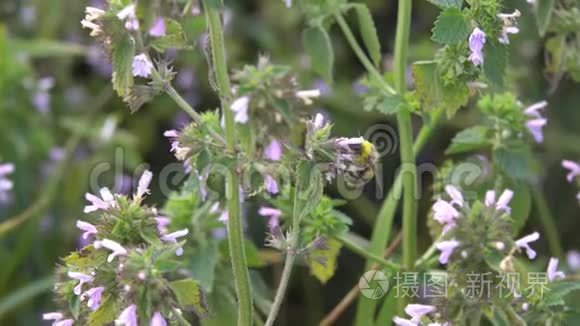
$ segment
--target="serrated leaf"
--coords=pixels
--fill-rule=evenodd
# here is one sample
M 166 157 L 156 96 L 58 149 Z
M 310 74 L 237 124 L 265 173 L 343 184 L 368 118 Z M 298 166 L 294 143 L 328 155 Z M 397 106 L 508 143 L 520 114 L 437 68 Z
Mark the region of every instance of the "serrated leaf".
M 484 49 L 484 57 L 483 70 L 486 77 L 491 83 L 498 87 L 502 87 L 503 85 L 504 76 L 507 64 L 507 57 L 508 55 L 507 46 L 498 42 L 489 42 Z
M 327 245 L 328 249 L 323 250 L 317 249 L 310 252 L 308 256 L 307 263 L 310 269 L 311 274 L 315 276 L 320 282 L 325 283 L 334 275 L 335 270 L 337 266 L 337 258 L 340 251 L 342 245 L 339 241 L 332 239 L 327 239 Z
M 448 117 L 452 117 L 459 108 L 467 103 L 469 96 L 469 90 L 466 85 L 462 83 L 455 85 L 444 86 L 440 78 L 436 61 L 418 61 L 413 64 L 412 71 L 417 95 L 423 111 L 432 111 L 438 109 L 446 110 Z
M 436 21 L 432 33 L 432 40 L 442 44 L 455 44 L 466 40 L 470 32 L 470 28 L 469 23 L 459 8 L 455 7 L 448 7 L 439 16 Z
M 303 34 L 303 40 L 305 51 L 310 58 L 312 70 L 331 84 L 333 77 L 334 53 L 329 35 L 322 27 L 318 26 L 304 30 Z
M 116 299 L 116 296 L 112 295 L 104 299 L 101 303 L 98 309 L 93 312 L 89 315 L 88 324 L 91 326 L 99 326 L 106 325 L 114 321 L 118 317 L 119 311 L 119 304 Z
M 488 132 L 488 128 L 484 126 L 475 126 L 470 128 L 463 130 L 455 135 L 450 146 L 446 149 L 446 154 L 454 154 L 467 152 L 479 149 L 489 144 Z
M 366 5 L 362 4 L 356 4 L 352 6 L 355 8 L 359 25 L 360 32 L 362 36 L 363 41 L 371 59 L 375 66 L 379 66 L 381 58 L 381 49 L 377 31 L 370 11 Z
M 548 291 L 543 303 L 548 304 L 558 302 L 566 296 L 573 291 L 580 290 L 580 281 L 559 281 L 552 283 L 550 287 L 550 291 Z
M 166 35 L 162 37 L 154 38 L 151 42 L 151 46 L 158 52 L 164 52 L 166 49 L 171 48 L 181 49 L 187 46 L 187 39 L 181 24 L 177 21 L 172 19 L 165 19 L 166 29 Z
M 203 317 L 207 316 L 209 312 L 208 311 L 207 305 L 205 300 L 205 296 L 198 282 L 192 279 L 185 279 L 181 280 L 175 281 L 169 283 L 169 285 L 175 295 L 176 298 L 180 305 L 184 307 L 192 306 L 199 317 Z
M 113 70 L 112 77 L 113 89 L 117 92 L 120 97 L 124 97 L 128 95 L 131 90 L 134 81 L 132 73 L 132 64 L 135 53 L 135 45 L 133 39 L 128 35 L 119 38 L 112 46 L 112 64 Z
M 442 9 L 445 9 L 451 7 L 461 8 L 462 4 L 462 0 L 429 0 L 427 1 L 433 4 Z
M 536 14 L 536 18 L 538 29 L 540 36 L 544 36 L 549 25 L 555 1 L 553 0 L 538 0 L 538 4 Z
M 405 102 L 401 96 L 395 95 L 390 96 L 373 96 L 365 97 L 364 102 L 364 109 L 367 111 L 377 111 L 386 114 L 386 115 L 395 114 L 401 109 Z

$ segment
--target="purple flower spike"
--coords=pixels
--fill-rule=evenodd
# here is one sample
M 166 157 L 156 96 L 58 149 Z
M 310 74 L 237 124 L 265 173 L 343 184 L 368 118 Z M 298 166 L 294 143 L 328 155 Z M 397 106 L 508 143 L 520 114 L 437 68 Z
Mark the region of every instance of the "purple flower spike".
M 160 17 L 158 17 L 153 25 L 150 29 L 149 31 L 149 35 L 153 37 L 162 37 L 166 35 L 166 26 L 164 18 Z
M 132 304 L 124 310 L 123 311 L 115 322 L 115 325 L 134 326 L 138 326 L 136 309 L 136 305 Z
M 531 234 L 523 237 L 515 242 L 515 243 L 518 248 L 522 248 L 525 249 L 526 253 L 529 258 L 530 259 L 534 259 L 537 255 L 535 251 L 529 246 L 529 243 L 532 242 L 536 241 L 540 238 L 540 234 L 537 232 L 535 232 Z
M 441 251 L 440 257 L 439 258 L 439 262 L 442 264 L 447 264 L 451 255 L 455 249 L 460 245 L 459 241 L 452 239 L 453 240 L 443 241 L 439 242 L 435 245 L 437 249 Z
M 476 26 L 469 37 L 469 46 L 471 53 L 469 59 L 475 66 L 479 66 L 483 63 L 484 59 L 482 51 L 486 40 L 486 36 L 484 32 Z

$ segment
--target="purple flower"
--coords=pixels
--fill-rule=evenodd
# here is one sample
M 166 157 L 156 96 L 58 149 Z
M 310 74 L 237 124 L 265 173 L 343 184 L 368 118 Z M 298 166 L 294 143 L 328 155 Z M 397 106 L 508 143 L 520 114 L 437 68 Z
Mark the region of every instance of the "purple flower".
M 117 15 L 118 19 L 125 21 L 125 28 L 130 31 L 135 31 L 139 29 L 139 22 L 136 16 L 136 11 L 135 4 L 131 4 L 121 10 Z
M 568 181 L 568 182 L 572 182 L 576 177 L 580 175 L 580 165 L 577 163 L 573 161 L 567 160 L 563 160 L 562 163 L 562 167 L 563 167 L 569 171 L 569 172 L 566 177 Z M 0 171 L 0 175 L 1 177 L 1 173 Z
M 149 185 L 152 179 L 153 174 L 148 170 L 145 170 L 142 174 L 138 182 L 138 184 L 136 196 L 137 198 L 141 198 L 144 194 L 149 194 Z
M 443 232 L 446 232 L 451 229 L 455 226 L 455 219 L 460 216 L 459 212 L 448 202 L 441 199 L 438 199 L 434 204 L 432 209 L 434 213 L 433 218 L 438 222 L 444 226 Z
M 108 256 L 107 261 L 109 263 L 113 261 L 115 257 L 120 256 L 124 256 L 128 254 L 128 251 L 122 246 L 118 243 L 112 240 L 108 239 L 104 239 L 101 241 L 95 241 L 93 246 L 97 249 L 101 249 L 99 248 L 103 247 L 112 251 L 112 253 Z
M 152 71 L 153 67 L 153 65 L 149 60 L 146 54 L 145 53 L 141 53 L 141 54 L 135 56 L 132 63 L 132 72 L 133 76 L 138 77 L 148 78 L 150 75 Z
M 85 231 L 82 236 L 82 238 L 86 240 L 91 235 L 96 234 L 98 233 L 97 228 L 93 225 L 87 222 L 81 220 L 77 220 L 76 225 L 80 230 Z
M 281 159 L 282 155 L 282 148 L 281 144 L 278 140 L 274 139 L 273 139 L 265 149 L 264 152 L 264 156 L 269 160 L 274 161 L 278 161 Z
M 123 311 L 119 316 L 117 320 L 115 320 L 115 325 L 134 326 L 138 326 L 137 319 L 136 306 L 137 305 L 133 304 L 124 309 Z
M 55 83 L 54 78 L 50 77 L 46 77 L 39 80 L 36 89 L 34 96 L 33 94 L 32 102 L 34 106 L 39 112 L 43 113 L 47 113 L 50 109 L 50 105 L 51 97 L 49 91 L 53 88 Z
M 513 26 L 517 18 L 521 16 L 521 13 L 516 9 L 513 13 L 509 14 L 505 14 L 501 13 L 497 15 L 502 21 L 502 30 L 501 35 L 498 39 L 500 43 L 509 44 L 509 39 L 508 34 L 515 34 L 519 33 L 519 28 Z
M 547 123 L 547 119 L 543 118 L 539 118 L 541 119 L 536 119 L 528 120 L 525 124 L 526 127 L 532 135 L 537 143 L 541 143 L 543 140 L 543 129 L 542 129 Z
M 8 175 L 13 173 L 15 169 L 14 165 L 11 163 L 3 163 L 5 164 L 0 164 L 0 202 L 2 202 L 6 201 L 9 197 L 9 192 L 13 187 L 13 182 L 6 177 Z
M 435 311 L 436 307 L 430 305 L 414 304 L 408 304 L 405 308 L 405 313 L 412 317 L 410 320 L 399 317 L 394 317 L 393 321 L 396 325 L 403 326 L 418 326 L 420 322 L 422 317 L 426 315 Z
M 89 297 L 88 302 L 87 300 L 87 305 L 90 309 L 94 311 L 97 310 L 100 305 L 101 301 L 102 294 L 105 288 L 103 287 L 96 287 L 90 289 L 85 292 L 85 295 Z
M 509 214 L 511 211 L 510 207 L 508 206 L 514 194 L 512 190 L 506 189 L 499 198 L 496 203 L 496 192 L 493 190 L 487 191 L 485 199 L 485 204 L 488 208 L 495 205 L 496 210 L 500 211 L 502 210 Z
M 278 185 L 276 180 L 270 175 L 266 175 L 265 180 L 265 187 L 267 192 L 271 194 L 277 194 L 279 191 Z
M 468 59 L 475 65 L 473 66 L 478 66 L 482 64 L 484 60 L 483 54 L 482 52 L 484 45 L 486 41 L 486 35 L 482 30 L 477 27 L 476 26 L 469 37 L 469 46 L 471 53 Z
M 279 220 L 282 214 L 281 210 L 274 208 L 262 206 L 259 210 L 258 212 L 261 216 L 269 218 L 268 225 L 270 229 L 272 229 L 278 226 L 279 226 Z
M 163 216 L 154 217 L 157 224 L 157 228 L 160 234 L 165 234 L 167 231 L 167 226 L 170 224 L 171 220 L 167 217 Z
M 74 294 L 78 296 L 82 293 L 82 286 L 83 284 L 92 282 L 94 278 L 90 275 L 78 272 L 73 272 L 69 271 L 67 274 L 69 278 L 75 279 L 79 281 L 78 285 L 74 287 Z
M 575 250 L 571 250 L 566 255 L 568 267 L 572 270 L 575 271 L 580 270 L 580 252 L 579 252 Z
M 565 274 L 561 271 L 557 271 L 559 260 L 556 258 L 552 257 L 551 259 L 550 257 L 549 263 L 547 269 L 547 276 L 549 281 L 551 282 L 555 280 L 556 279 L 561 279 L 565 278 Z
M 291 8 L 292 6 L 292 0 L 284 0 L 285 2 L 285 4 L 287 8 Z
M 449 258 L 455 249 L 455 248 L 459 246 L 460 242 L 454 239 L 446 241 L 441 241 L 435 244 L 436 248 L 441 251 L 440 257 L 439 258 L 439 262 L 442 264 L 447 264 L 449 260 Z
M 158 17 L 153 25 L 149 30 L 149 35 L 153 37 L 162 37 L 166 35 L 166 26 L 164 18 L 160 17 Z
M 523 237 L 515 242 L 515 243 L 518 248 L 522 248 L 525 249 L 526 253 L 529 258 L 529 259 L 533 259 L 536 257 L 536 253 L 529 245 L 530 241 L 531 242 L 537 241 L 540 237 L 540 234 L 537 232 L 535 232 L 531 234 Z
M 327 124 L 323 115 L 319 113 L 317 113 L 313 121 L 313 126 L 315 130 L 317 130 L 323 128 Z
M 246 124 L 248 122 L 249 118 L 248 113 L 248 108 L 250 99 L 248 96 L 244 96 L 235 100 L 231 105 L 230 109 L 235 113 L 234 120 L 234 121 L 242 124 Z
M 64 315 L 62 313 L 58 312 L 51 312 L 47 313 L 44 313 L 42 319 L 45 320 L 54 320 L 55 322 L 64 318 Z
M 53 323 L 53 326 L 72 326 L 74 322 L 74 320 L 72 319 L 64 319 L 66 320 L 61 320 L 57 322 Z
M 464 201 L 461 193 L 457 188 L 452 185 L 448 185 L 444 188 L 447 193 L 451 198 L 452 199 L 450 203 L 451 205 L 456 204 L 461 207 L 463 206 Z
M 171 242 L 175 244 L 179 244 L 178 243 L 177 239 L 186 235 L 189 233 L 188 229 L 184 229 L 172 233 L 163 235 L 161 238 L 162 240 L 167 242 Z M 183 253 L 183 248 L 179 246 L 176 250 L 176 255 L 180 257 Z
M 155 312 L 150 322 L 150 326 L 166 326 L 167 324 L 167 323 L 160 312 L 156 311 L 158 312 Z
M 105 211 L 113 207 L 117 206 L 115 199 L 108 188 L 101 188 L 100 192 L 101 198 L 89 193 L 85 193 L 85 197 L 91 204 L 84 207 L 84 213 L 88 213 L 99 210 L 103 210 Z

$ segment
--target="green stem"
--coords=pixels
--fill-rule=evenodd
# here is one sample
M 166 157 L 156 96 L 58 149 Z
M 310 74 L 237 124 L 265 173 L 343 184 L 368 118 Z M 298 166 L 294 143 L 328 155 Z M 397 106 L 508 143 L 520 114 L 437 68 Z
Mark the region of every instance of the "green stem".
M 285 296 L 290 277 L 296 256 L 299 233 L 300 221 L 300 214 L 298 213 L 299 205 L 299 197 L 301 185 L 297 179 L 294 194 L 292 217 L 292 228 L 287 251 L 285 263 L 278 288 L 266 322 L 265 326 L 272 326 L 279 312 L 280 308 Z
M 347 237 L 343 235 L 335 235 L 334 238 L 340 242 L 347 248 L 353 252 L 371 261 L 374 261 L 382 267 L 388 269 L 392 271 L 402 270 L 402 266 L 396 263 L 387 260 L 381 257 L 370 252 L 365 248 L 361 247 L 353 241 Z
M 228 206 L 228 239 L 238 302 L 238 325 L 249 326 L 253 323 L 253 310 L 252 297 L 246 255 L 243 231 L 240 215 L 239 177 L 234 167 L 227 180 Z M 220 12 L 205 0 L 203 2 L 210 36 L 212 68 L 218 88 L 225 120 L 226 144 L 228 152 L 234 152 L 236 141 L 233 112 L 229 109 L 231 102 L 231 89 L 227 65 Z
M 415 195 L 416 181 L 416 174 L 415 157 L 413 151 L 413 140 L 411 120 L 411 116 L 409 110 L 400 110 L 397 117 L 399 132 L 402 167 L 404 196 L 403 199 L 403 241 L 402 245 L 403 257 L 403 265 L 408 271 L 414 266 L 416 255 L 417 212 Z M 396 92 L 397 91 L 401 97 L 406 92 L 407 84 L 407 52 L 409 40 L 412 5 L 412 0 L 401 0 L 398 5 L 397 24 L 394 60 L 394 79 Z M 398 301 L 399 310 L 402 311 L 408 300 L 402 296 Z
M 554 222 L 554 219 L 544 194 L 538 185 L 530 185 L 534 203 L 537 211 L 537 215 L 542 226 L 544 230 L 544 234 L 548 242 L 551 254 L 561 259 L 564 258 L 564 251 L 559 240 L 557 227 Z

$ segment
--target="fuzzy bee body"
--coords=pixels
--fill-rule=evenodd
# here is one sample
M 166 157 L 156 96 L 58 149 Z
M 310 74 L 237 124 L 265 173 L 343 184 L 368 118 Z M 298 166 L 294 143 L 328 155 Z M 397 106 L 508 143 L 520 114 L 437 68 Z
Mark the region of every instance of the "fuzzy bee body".
M 376 170 L 376 165 L 378 158 L 378 154 L 373 144 L 367 140 L 363 140 L 359 143 L 349 144 L 349 148 L 355 159 L 347 167 L 344 172 L 344 178 L 347 185 L 354 187 L 359 187 L 364 185 L 370 181 L 374 177 Z

